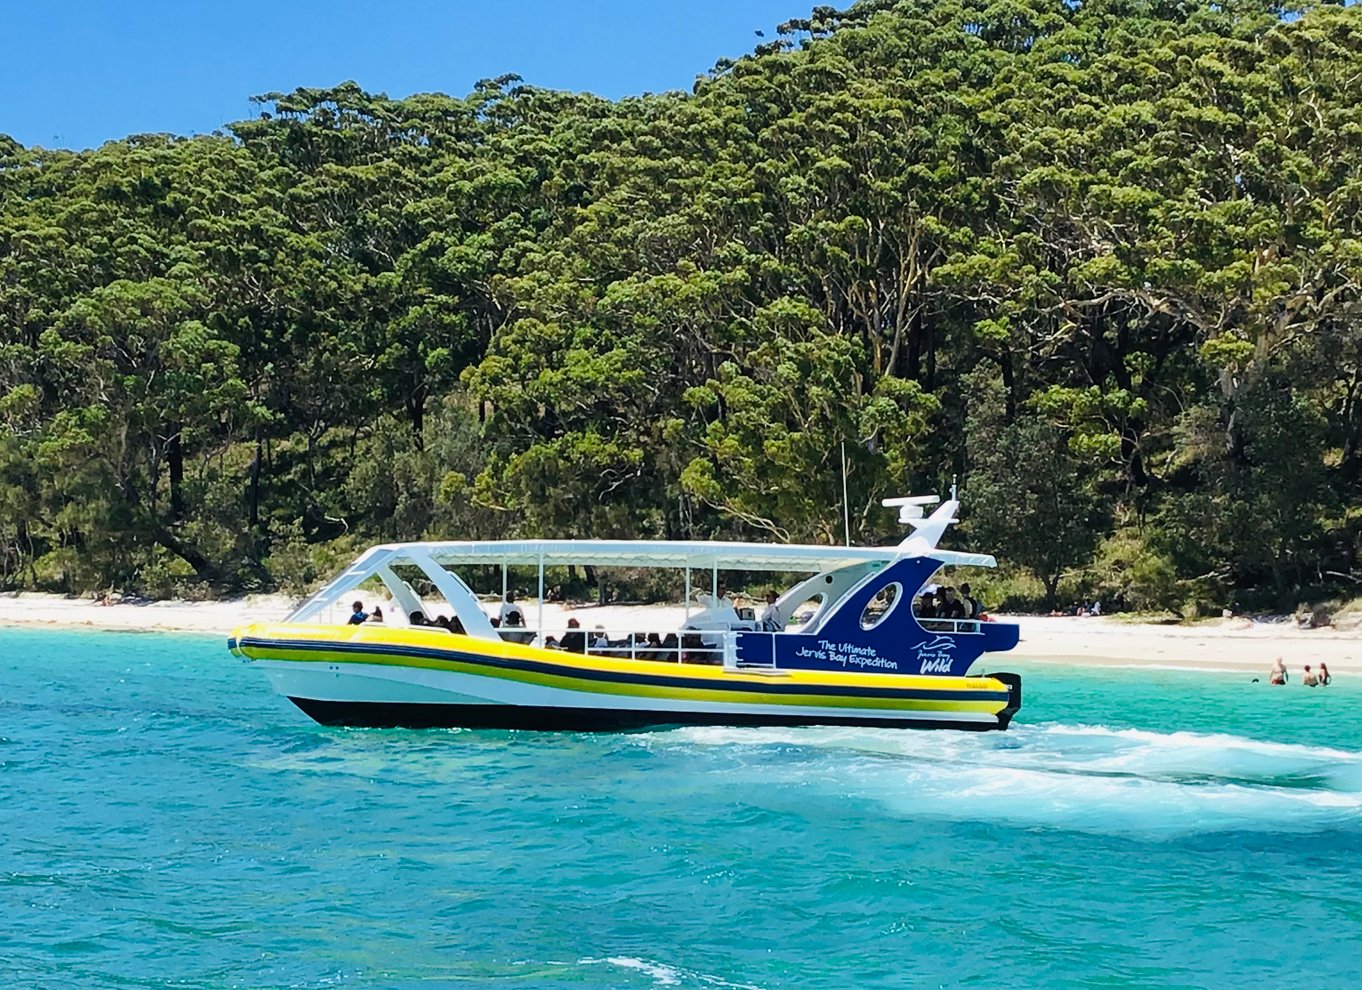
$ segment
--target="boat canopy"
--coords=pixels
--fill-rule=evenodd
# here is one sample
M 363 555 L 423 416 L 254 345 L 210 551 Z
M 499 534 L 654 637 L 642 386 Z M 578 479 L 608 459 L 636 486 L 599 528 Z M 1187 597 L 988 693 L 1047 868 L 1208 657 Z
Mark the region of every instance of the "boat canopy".
M 423 552 L 442 566 L 481 564 L 544 566 L 597 566 L 710 569 L 760 571 L 796 571 L 823 572 L 858 563 L 891 561 L 902 556 L 927 556 L 949 565 L 995 567 L 997 562 L 991 555 L 926 548 L 918 554 L 903 546 L 867 547 L 698 541 L 566 540 L 427 542 L 384 545 L 381 549 L 392 551 L 400 558 L 413 550 Z
M 378 577 L 406 615 L 423 608 L 419 596 L 392 568 L 408 565 L 418 568 L 457 612 L 470 635 L 497 636 L 472 590 L 455 570 L 462 565 L 500 565 L 504 598 L 508 587 L 507 568 L 526 565 L 538 570 L 538 598 L 542 612 L 546 568 L 573 565 L 603 567 L 685 569 L 687 610 L 691 596 L 691 571 L 709 571 L 711 594 L 717 593 L 719 570 L 831 573 L 840 571 L 847 577 L 907 559 L 928 559 L 944 565 L 994 567 L 997 561 L 990 555 L 936 549 L 936 543 L 953 518 L 959 503 L 952 498 L 929 517 L 909 513 L 905 519 L 916 531 L 896 546 L 865 547 L 735 542 L 563 539 L 487 541 L 428 541 L 386 544 L 373 547 L 291 613 L 289 621 L 305 621 L 369 578 Z M 895 501 L 920 502 L 921 498 Z

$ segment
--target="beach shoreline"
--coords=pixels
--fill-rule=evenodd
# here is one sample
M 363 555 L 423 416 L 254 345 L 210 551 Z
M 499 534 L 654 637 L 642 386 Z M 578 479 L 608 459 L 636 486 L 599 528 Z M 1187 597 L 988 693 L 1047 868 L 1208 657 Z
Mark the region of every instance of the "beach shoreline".
M 1287 622 L 1260 622 L 1238 617 L 1193 626 L 1134 623 L 1115 617 L 1000 616 L 1021 626 L 1021 641 L 1013 651 L 982 659 L 992 669 L 1010 657 L 1029 662 L 1084 666 L 1211 670 L 1264 673 L 1278 655 L 1292 671 L 1324 661 L 1335 675 L 1362 674 L 1362 629 L 1300 629 Z M 284 620 L 298 600 L 285 595 L 259 595 L 220 601 L 118 601 L 105 606 L 91 599 L 40 593 L 0 593 L 0 627 L 182 633 L 225 636 L 240 625 Z M 607 605 L 550 603 L 544 606 L 544 628 L 560 631 L 571 613 L 587 628 L 602 626 L 615 633 L 681 622 L 681 605 Z M 538 620 L 538 605 L 525 603 L 530 626 Z M 345 621 L 338 613 L 330 621 Z

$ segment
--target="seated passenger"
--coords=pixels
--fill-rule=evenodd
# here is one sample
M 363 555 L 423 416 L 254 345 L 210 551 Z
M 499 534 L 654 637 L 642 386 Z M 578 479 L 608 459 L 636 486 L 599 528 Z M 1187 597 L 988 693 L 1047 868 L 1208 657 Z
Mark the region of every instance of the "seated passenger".
M 646 633 L 643 643 L 644 650 L 638 654 L 640 658 L 655 661 L 661 661 L 671 659 L 662 648 L 662 640 L 657 632 Z
M 668 633 L 661 641 L 660 659 L 670 662 L 680 662 L 679 640 L 677 634 L 673 633 Z
M 611 644 L 602 625 L 598 625 L 593 629 L 590 642 L 590 646 L 593 651 L 608 650 Z
M 352 613 L 347 620 L 347 624 L 353 624 L 355 625 L 362 624 L 368 619 L 368 615 L 364 611 L 362 602 L 356 600 L 352 605 Z
M 920 598 L 917 613 L 919 618 L 935 618 L 937 615 L 937 611 L 934 594 L 929 591 L 924 591 Z
M 558 643 L 558 648 L 568 652 L 582 654 L 586 652 L 586 634 L 581 630 L 579 621 L 574 617 L 570 617 L 567 622 L 567 631 Z
M 370 621 L 377 623 L 382 623 L 384 620 L 383 614 L 380 606 L 375 605 L 370 616 Z
M 982 607 L 978 601 L 972 596 L 971 587 L 968 583 L 963 583 L 960 588 L 962 603 L 964 605 L 966 613 L 965 618 L 975 620 L 979 620 L 982 612 Z
M 457 614 L 449 619 L 447 629 L 452 633 L 462 635 L 466 635 L 466 629 Z
M 508 621 L 509 612 L 520 612 L 520 606 L 516 605 L 516 594 L 512 591 L 508 591 L 504 597 L 504 601 L 500 607 L 498 615 L 501 625 L 506 625 L 510 624 Z
M 417 610 L 410 612 L 409 619 L 409 625 L 414 626 L 425 626 L 429 624 L 427 619 L 423 612 Z
M 766 604 L 760 618 L 760 628 L 769 631 L 779 631 L 784 627 L 776 606 L 778 595 L 774 589 L 768 589 L 765 598 Z
M 502 620 L 503 627 L 512 628 L 519 628 L 523 626 L 523 618 L 521 612 L 517 609 L 512 609 L 505 614 Z
M 952 620 L 965 618 L 964 608 L 960 601 L 955 597 L 955 589 L 946 586 L 941 593 L 941 603 L 938 607 L 938 617 Z
M 683 662 L 697 664 L 718 665 L 722 663 L 722 650 L 709 644 L 704 636 L 696 633 L 687 633 L 681 638 L 682 656 Z

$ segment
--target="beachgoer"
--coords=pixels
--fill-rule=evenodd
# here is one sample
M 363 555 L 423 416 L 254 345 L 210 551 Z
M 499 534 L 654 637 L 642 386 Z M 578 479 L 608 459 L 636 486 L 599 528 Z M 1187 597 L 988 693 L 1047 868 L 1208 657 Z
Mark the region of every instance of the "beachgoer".
M 375 605 L 369 618 L 371 622 L 381 623 L 385 620 L 380 606 Z
M 363 624 L 369 617 L 363 608 L 363 603 L 359 601 L 355 601 L 352 605 L 352 613 L 347 620 L 347 624 Z
M 1313 687 L 1318 686 L 1319 680 L 1318 675 L 1313 672 L 1309 664 L 1303 666 L 1302 686 Z
M 1332 679 L 1326 663 L 1322 662 L 1319 664 L 1318 681 L 1319 686 L 1326 686 L 1330 684 Z
M 1277 657 L 1269 674 L 1269 684 L 1274 685 L 1283 685 L 1287 683 L 1288 679 L 1288 674 L 1281 657 Z

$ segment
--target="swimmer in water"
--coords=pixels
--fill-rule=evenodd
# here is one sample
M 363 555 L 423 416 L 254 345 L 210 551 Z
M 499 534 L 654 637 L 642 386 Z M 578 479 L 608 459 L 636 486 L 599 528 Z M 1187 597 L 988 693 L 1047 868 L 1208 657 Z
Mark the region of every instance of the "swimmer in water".
M 1276 685 L 1283 685 L 1287 683 L 1288 677 L 1287 671 L 1282 661 L 1281 657 L 1277 657 L 1270 671 L 1269 678 L 1269 684 Z
M 1318 686 L 1319 681 L 1318 677 L 1311 669 L 1310 665 L 1304 665 L 1302 681 L 1303 686 L 1311 687 Z
M 1331 677 L 1326 663 L 1322 662 L 1319 665 L 1318 682 L 1320 686 L 1328 686 L 1331 682 Z

